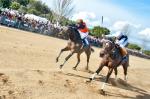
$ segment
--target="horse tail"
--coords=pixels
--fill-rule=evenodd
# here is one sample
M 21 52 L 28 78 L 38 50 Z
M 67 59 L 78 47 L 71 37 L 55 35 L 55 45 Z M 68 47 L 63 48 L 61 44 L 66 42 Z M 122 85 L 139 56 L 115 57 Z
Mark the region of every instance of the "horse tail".
M 95 51 L 92 47 L 91 50 L 91 52 L 94 52 Z

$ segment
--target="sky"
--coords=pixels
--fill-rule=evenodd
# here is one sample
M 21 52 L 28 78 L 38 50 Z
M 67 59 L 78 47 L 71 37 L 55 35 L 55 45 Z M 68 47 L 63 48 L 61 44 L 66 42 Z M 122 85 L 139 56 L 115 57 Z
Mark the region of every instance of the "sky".
M 105 27 L 106 27 L 110 29 L 112 33 L 119 31 L 128 26 L 129 28 L 129 41 L 132 43 L 137 43 L 143 47 L 147 48 L 145 49 L 150 49 L 150 0 L 74 0 L 73 5 L 75 6 L 75 10 L 73 14 L 70 18 L 71 20 L 75 20 L 81 18 L 87 23 L 88 27 L 93 28 L 91 27 L 99 25 Z M 53 9 L 54 8 L 53 4 L 54 0 L 41 0 L 44 2 L 51 8 Z M 103 15 L 103 25 L 101 21 Z

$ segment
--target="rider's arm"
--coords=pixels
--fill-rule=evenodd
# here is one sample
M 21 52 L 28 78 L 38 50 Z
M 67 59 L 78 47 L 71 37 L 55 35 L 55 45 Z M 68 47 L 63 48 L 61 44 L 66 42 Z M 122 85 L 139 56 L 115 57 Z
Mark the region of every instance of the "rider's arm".
M 85 28 L 85 25 L 83 24 L 78 24 L 77 27 L 77 29 L 81 29 Z
M 110 34 L 109 35 L 105 35 L 106 38 L 116 37 L 114 35 Z

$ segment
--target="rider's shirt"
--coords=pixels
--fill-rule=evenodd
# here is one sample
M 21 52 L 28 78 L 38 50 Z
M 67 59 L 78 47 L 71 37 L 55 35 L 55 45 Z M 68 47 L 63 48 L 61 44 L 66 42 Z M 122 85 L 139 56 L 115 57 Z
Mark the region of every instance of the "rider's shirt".
M 129 38 L 125 35 L 122 35 L 122 36 L 117 39 L 119 40 L 123 39 L 127 40 Z
M 89 31 L 85 23 L 84 22 L 82 23 L 78 25 L 77 24 L 77 28 L 80 32 L 84 33 L 87 33 Z

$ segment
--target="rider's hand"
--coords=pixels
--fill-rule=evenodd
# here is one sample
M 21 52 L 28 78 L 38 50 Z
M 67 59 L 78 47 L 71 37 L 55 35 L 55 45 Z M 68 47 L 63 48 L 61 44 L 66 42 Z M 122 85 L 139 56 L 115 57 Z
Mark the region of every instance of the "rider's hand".
M 116 40 L 115 43 L 116 46 L 119 47 L 120 47 L 119 42 L 119 40 Z
M 115 44 L 119 44 L 119 40 L 117 40 L 116 39 Z

